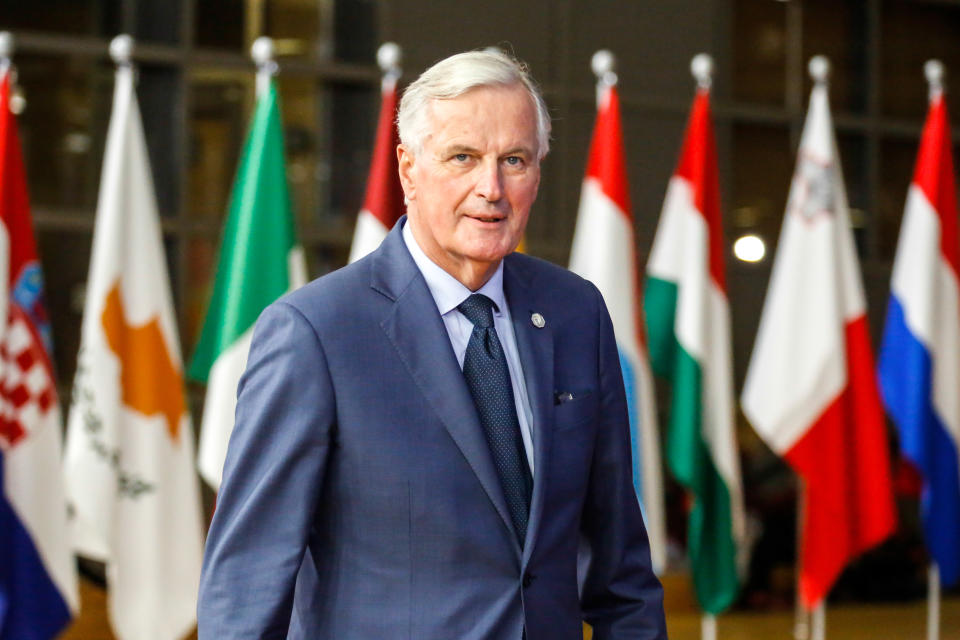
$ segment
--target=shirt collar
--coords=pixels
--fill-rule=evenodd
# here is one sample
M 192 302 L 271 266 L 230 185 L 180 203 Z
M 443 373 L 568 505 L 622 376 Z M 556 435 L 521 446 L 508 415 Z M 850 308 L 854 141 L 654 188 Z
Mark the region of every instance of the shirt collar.
M 420 247 L 414 237 L 409 224 L 403 224 L 402 235 L 407 248 L 424 278 L 441 315 L 446 315 L 470 296 L 473 292 L 429 258 Z M 476 292 L 484 295 L 491 299 L 496 305 L 495 315 L 502 315 L 507 307 L 503 289 L 503 264 L 502 259 L 492 277 Z

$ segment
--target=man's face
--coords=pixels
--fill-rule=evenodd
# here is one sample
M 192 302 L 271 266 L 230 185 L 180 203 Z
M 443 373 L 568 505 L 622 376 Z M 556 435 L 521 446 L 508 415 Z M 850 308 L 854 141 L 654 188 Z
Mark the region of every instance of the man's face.
M 418 244 L 431 259 L 472 290 L 478 289 L 492 275 L 502 258 L 514 250 L 522 238 L 530 210 L 537 194 L 540 176 L 535 109 L 531 98 L 522 85 L 476 88 L 454 99 L 434 100 L 429 105 L 429 132 L 418 154 L 400 144 L 398 151 L 400 177 L 408 203 L 408 220 Z

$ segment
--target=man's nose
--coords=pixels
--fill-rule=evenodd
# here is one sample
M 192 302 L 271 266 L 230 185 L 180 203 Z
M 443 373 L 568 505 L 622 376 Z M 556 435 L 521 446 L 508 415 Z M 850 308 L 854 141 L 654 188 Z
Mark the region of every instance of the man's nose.
M 502 176 L 501 168 L 498 161 L 494 160 L 490 161 L 484 160 L 478 168 L 479 173 L 475 187 L 475 194 L 490 202 L 495 202 L 501 199 L 503 191 Z

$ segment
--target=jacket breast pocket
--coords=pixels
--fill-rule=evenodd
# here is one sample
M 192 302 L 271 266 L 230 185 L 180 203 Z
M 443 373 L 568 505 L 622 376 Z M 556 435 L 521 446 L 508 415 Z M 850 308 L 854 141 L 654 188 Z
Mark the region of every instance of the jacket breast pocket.
M 554 398 L 554 411 L 555 431 L 563 431 L 583 425 L 596 417 L 598 407 L 597 394 L 590 390 L 575 392 L 556 392 Z

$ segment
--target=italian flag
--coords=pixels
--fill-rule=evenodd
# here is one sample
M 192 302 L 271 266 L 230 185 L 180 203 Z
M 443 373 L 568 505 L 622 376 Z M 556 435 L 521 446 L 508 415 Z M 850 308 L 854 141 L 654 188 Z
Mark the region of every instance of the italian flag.
M 306 268 L 303 250 L 297 242 L 294 222 L 286 180 L 282 127 L 276 87 L 272 82 L 259 99 L 232 192 L 211 300 L 198 345 L 187 373 L 193 380 L 207 384 L 198 457 L 198 470 L 212 488 L 219 489 L 228 441 L 233 428 L 237 386 L 245 368 L 254 324 L 263 309 L 282 295 L 306 282 Z
M 802 602 L 808 609 L 818 608 L 849 561 L 891 535 L 896 525 L 886 425 L 874 369 L 863 289 L 824 80 L 817 80 L 811 95 L 777 251 L 742 396 L 743 413 L 772 450 L 787 461 L 801 477 L 804 491 L 799 585 Z
M 741 480 L 735 433 L 732 376 L 730 309 L 727 296 L 716 154 L 707 89 L 700 89 L 695 97 L 678 166 L 669 184 L 647 268 L 647 279 L 644 297 L 651 358 L 655 373 L 667 381 L 671 389 L 671 403 L 666 438 L 666 458 L 669 469 L 692 496 L 688 530 L 688 551 L 696 595 L 704 612 L 717 615 L 735 601 L 739 589 L 738 558 L 743 547 L 744 515 Z
M 626 391 L 632 444 L 634 487 L 642 509 L 649 539 L 653 568 L 659 574 L 666 565 L 666 533 L 658 427 L 653 378 L 650 370 L 644 338 L 632 216 L 630 209 L 619 100 L 615 86 L 601 84 L 598 112 L 582 192 L 570 260 L 570 270 L 593 282 L 603 295 L 613 324 Z

